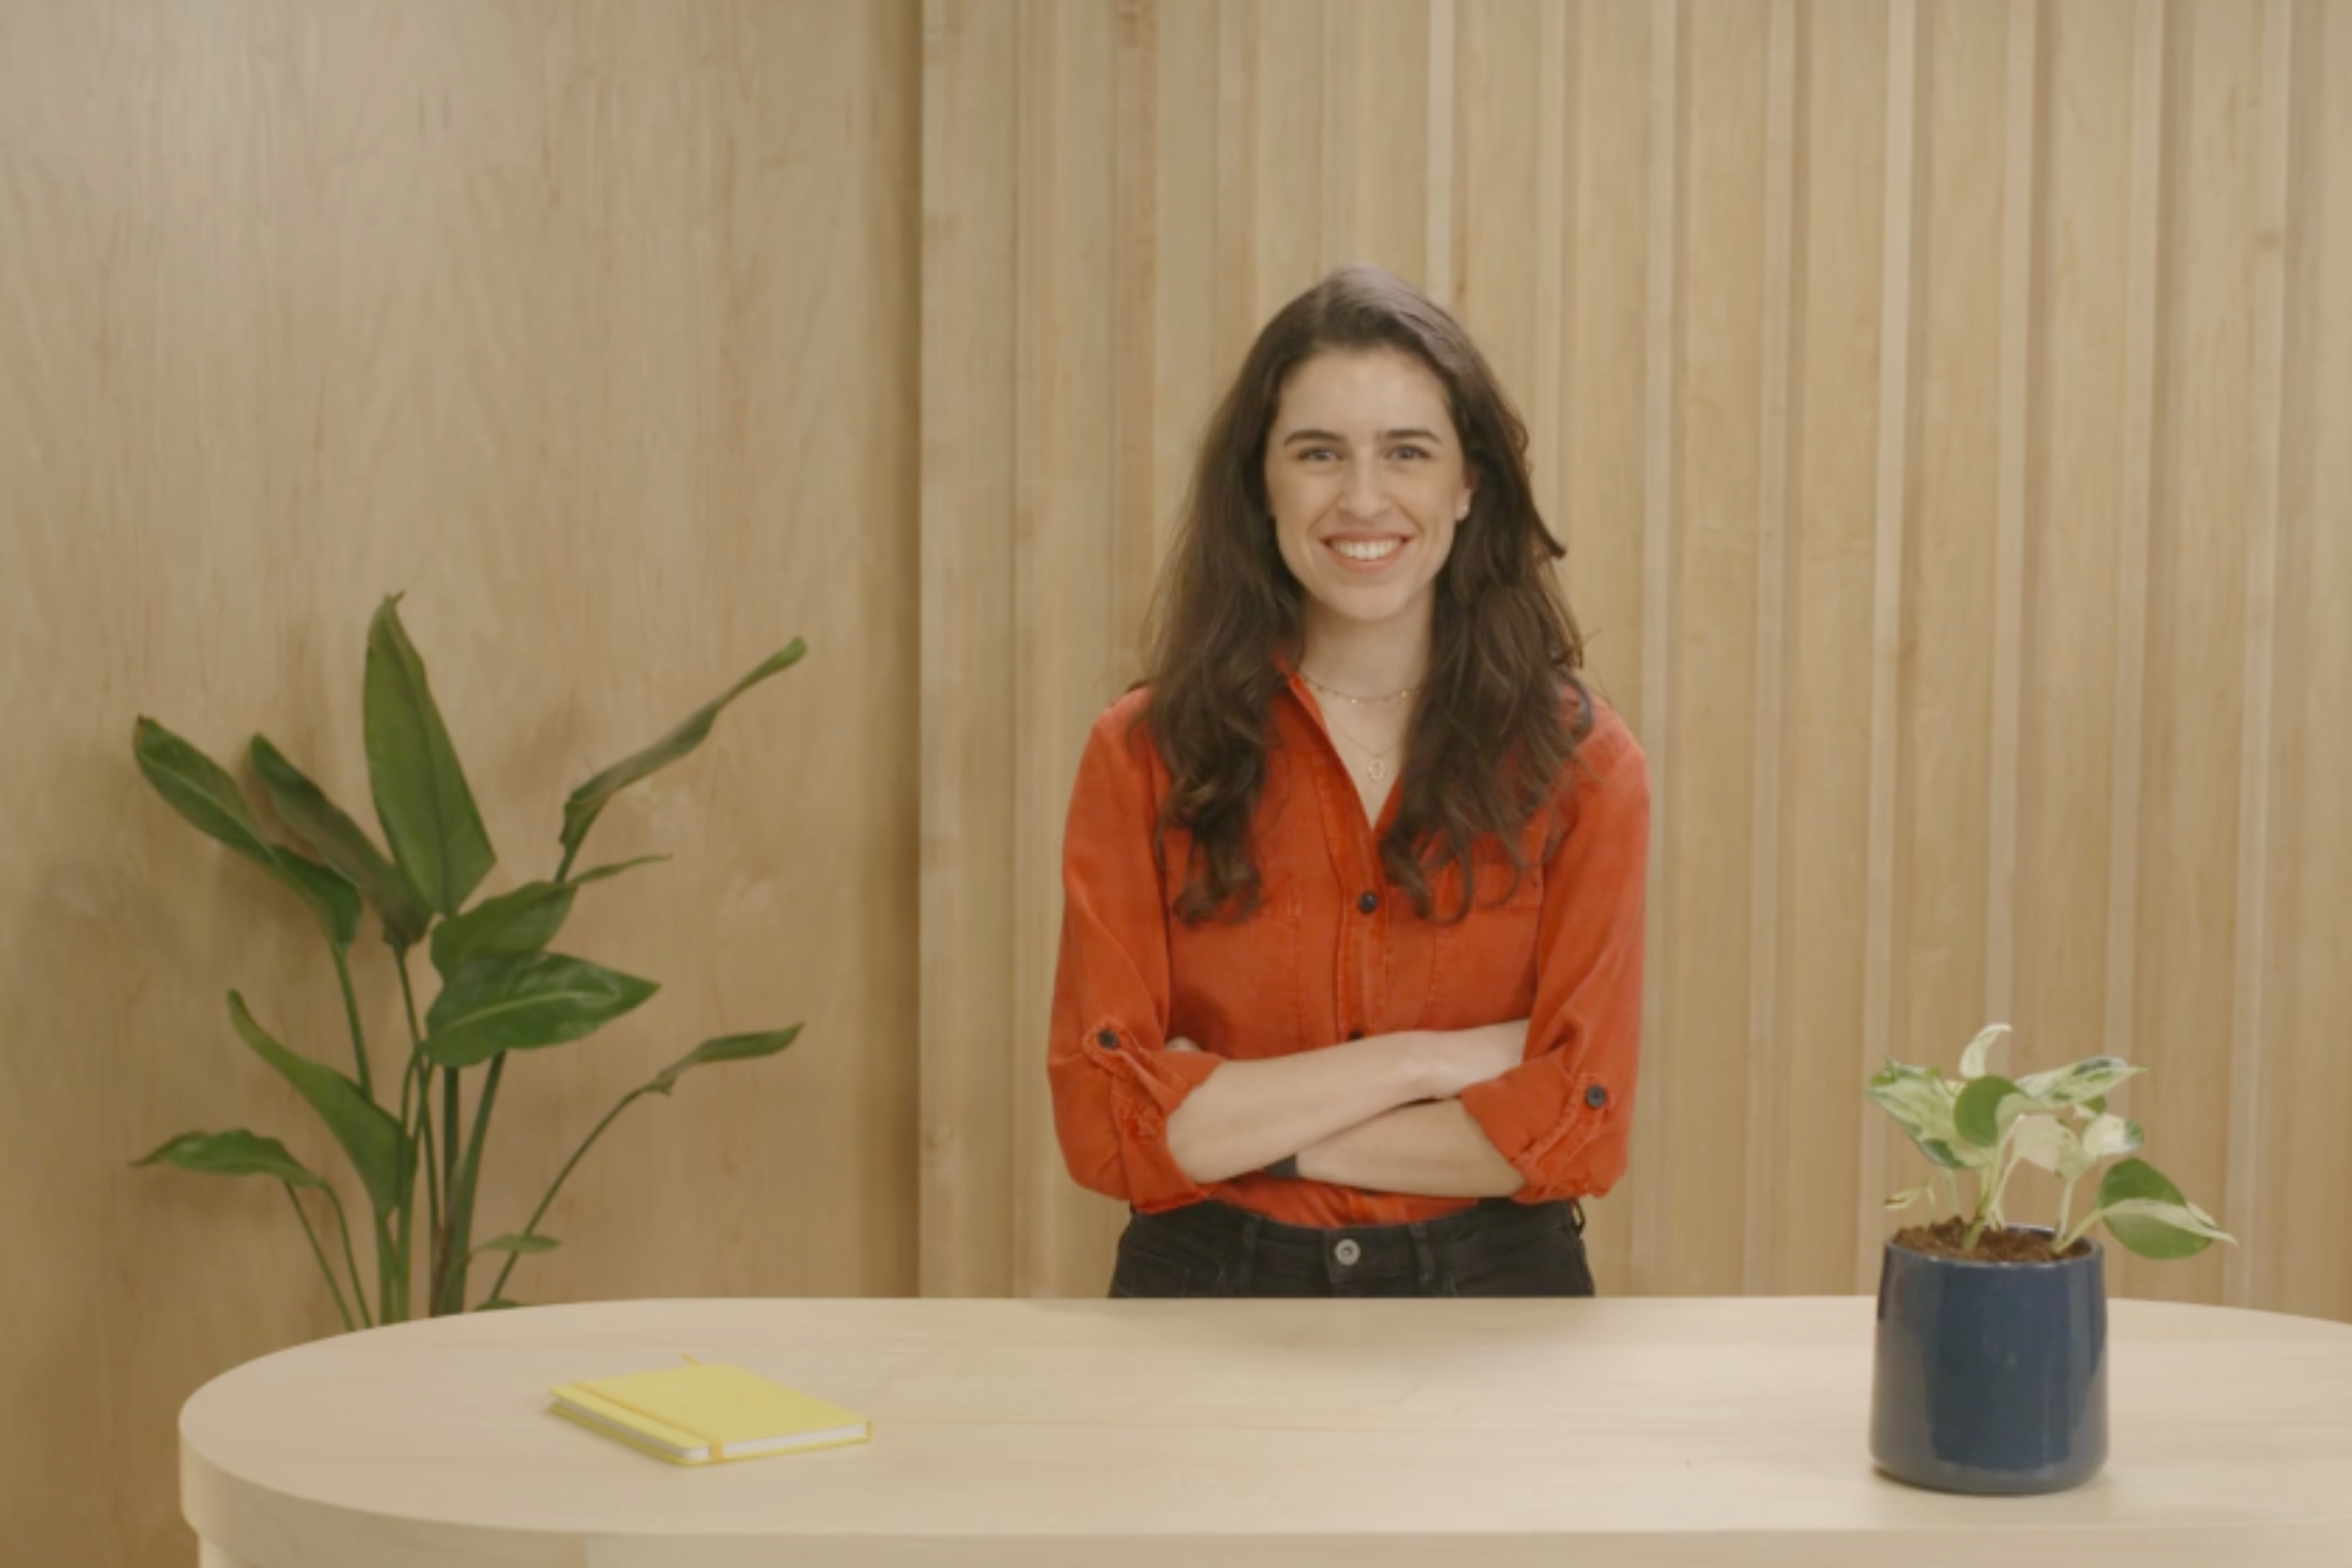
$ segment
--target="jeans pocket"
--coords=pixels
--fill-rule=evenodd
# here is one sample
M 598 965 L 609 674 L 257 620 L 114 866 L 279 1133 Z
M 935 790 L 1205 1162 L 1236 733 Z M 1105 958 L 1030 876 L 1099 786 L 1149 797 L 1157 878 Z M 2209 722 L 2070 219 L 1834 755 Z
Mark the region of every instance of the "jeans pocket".
M 1597 1294 L 1583 1242 L 1574 1228 L 1564 1220 L 1534 1232 L 1508 1237 L 1480 1238 L 1446 1261 L 1443 1284 L 1446 1295 L 1468 1298 L 1547 1297 L 1551 1298 L 1587 1298 Z
M 1211 1247 L 1169 1232 L 1148 1216 L 1138 1216 L 1130 1221 L 1118 1244 L 1117 1260 L 1108 1293 L 1114 1299 L 1187 1299 L 1212 1298 L 1223 1295 L 1230 1270 L 1226 1262 Z

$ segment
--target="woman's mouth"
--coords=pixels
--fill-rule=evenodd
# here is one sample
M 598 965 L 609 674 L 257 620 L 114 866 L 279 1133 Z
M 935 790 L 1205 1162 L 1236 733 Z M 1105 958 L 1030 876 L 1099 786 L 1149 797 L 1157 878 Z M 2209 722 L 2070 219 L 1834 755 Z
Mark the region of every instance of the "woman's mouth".
M 1376 539 L 1334 539 L 1326 541 L 1327 548 L 1350 571 L 1370 572 L 1380 570 L 1401 551 L 1403 541 L 1396 536 Z

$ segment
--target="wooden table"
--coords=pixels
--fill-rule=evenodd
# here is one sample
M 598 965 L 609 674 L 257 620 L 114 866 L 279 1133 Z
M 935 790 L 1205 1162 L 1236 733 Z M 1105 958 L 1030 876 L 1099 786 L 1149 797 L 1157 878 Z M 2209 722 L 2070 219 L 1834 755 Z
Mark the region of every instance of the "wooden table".
M 1945 1565 L 1983 1568 L 2352 1563 L 2352 1326 L 2275 1316 L 2127 1301 L 2112 1306 L 2113 1458 L 2089 1487 L 2050 1498 L 1978 1500 L 1913 1490 L 1875 1474 L 1865 1450 L 1873 1302 L 1846 1299 L 1714 1300 L 1115 1302 L 973 1300 L 720 1300 L 599 1304 L 519 1310 L 394 1327 L 307 1345 L 235 1369 L 195 1394 L 182 1413 L 182 1499 L 209 1568 L 725 1567 L 757 1564 L 1043 1565 L 1053 1568 L 1457 1565 Z M 871 1445 L 694 1468 L 670 1468 L 549 1415 L 550 1384 L 677 1363 L 681 1352 L 748 1366 L 873 1417 Z

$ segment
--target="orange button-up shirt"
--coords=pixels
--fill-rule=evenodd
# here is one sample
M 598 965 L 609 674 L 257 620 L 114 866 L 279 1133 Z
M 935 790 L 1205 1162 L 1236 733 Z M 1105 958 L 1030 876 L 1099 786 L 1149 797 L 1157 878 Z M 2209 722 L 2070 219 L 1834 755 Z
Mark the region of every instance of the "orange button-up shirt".
M 1171 780 L 1140 718 L 1146 694 L 1133 691 L 1098 717 L 1085 745 L 1069 807 L 1064 850 L 1065 907 L 1047 1061 L 1058 1136 L 1070 1173 L 1084 1186 L 1154 1213 L 1212 1198 L 1286 1223 L 1321 1226 L 1421 1221 L 1469 1206 L 1468 1199 L 1375 1192 L 1254 1173 L 1196 1184 L 1170 1155 L 1166 1122 L 1190 1092 L 1224 1062 L 1318 1049 L 1359 1036 L 1530 1020 L 1522 1066 L 1463 1091 L 1459 1101 L 1523 1179 L 1520 1202 L 1603 1194 L 1625 1170 L 1639 1041 L 1649 787 L 1643 754 L 1615 712 L 1593 698 L 1593 724 L 1553 797 L 1522 832 L 1528 867 L 1515 892 L 1496 905 L 1510 872 L 1499 845 L 1483 843 L 1474 856 L 1479 899 L 1458 924 L 1422 919 L 1387 879 L 1376 846 L 1399 804 L 1392 789 L 1376 829 L 1325 731 L 1310 691 L 1293 675 L 1276 697 L 1266 779 L 1253 823 L 1264 901 L 1246 920 L 1188 925 L 1174 913 L 1190 844 L 1171 828 L 1162 872 L 1153 852 L 1153 828 Z M 1451 868 L 1430 879 L 1438 914 L 1459 907 L 1460 875 Z M 1199 1053 L 1165 1050 L 1179 1037 L 1199 1045 Z

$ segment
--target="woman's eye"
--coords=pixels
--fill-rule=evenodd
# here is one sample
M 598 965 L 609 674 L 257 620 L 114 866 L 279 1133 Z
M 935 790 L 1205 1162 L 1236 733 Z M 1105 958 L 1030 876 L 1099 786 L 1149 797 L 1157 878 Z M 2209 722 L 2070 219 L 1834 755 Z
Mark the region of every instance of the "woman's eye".
M 1310 461 L 1336 458 L 1339 455 L 1333 450 L 1327 447 L 1307 449 L 1302 455 L 1305 459 Z
M 1393 449 L 1391 456 L 1414 461 L 1424 458 L 1429 455 L 1424 448 L 1415 446 L 1402 446 Z

